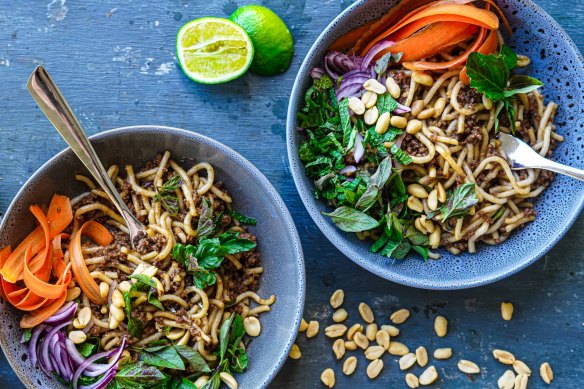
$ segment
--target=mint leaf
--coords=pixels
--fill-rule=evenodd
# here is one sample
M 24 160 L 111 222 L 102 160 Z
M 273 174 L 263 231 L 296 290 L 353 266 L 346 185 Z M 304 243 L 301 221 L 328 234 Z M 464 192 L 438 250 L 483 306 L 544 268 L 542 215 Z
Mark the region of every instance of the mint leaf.
M 398 162 L 402 165 L 407 165 L 413 162 L 413 160 L 410 155 L 401 149 L 400 149 L 395 143 L 390 146 L 390 151 Z
M 397 103 L 389 93 L 385 93 L 383 94 L 378 96 L 377 102 L 377 106 L 379 113 L 380 117 L 383 113 L 388 112 L 390 113 L 397 108 Z
M 475 184 L 473 183 L 465 183 L 449 193 L 446 203 L 440 208 L 440 212 L 442 213 L 444 222 L 451 218 L 459 218 L 468 215 L 470 208 L 478 204 L 478 199 L 476 195 Z
M 429 257 L 429 248 L 424 246 L 414 245 L 411 248 L 418 253 L 423 257 L 425 261 L 427 261 Z
M 343 98 L 339 104 L 339 112 L 343 137 L 342 144 L 346 146 L 349 142 L 349 139 L 351 135 L 352 129 L 348 105 L 348 98 Z
M 156 194 L 153 198 L 153 202 L 160 202 L 163 208 L 169 212 L 172 216 L 176 216 L 179 210 L 178 199 L 175 192 L 182 184 L 181 179 L 179 175 L 175 175 L 166 182 L 160 187 L 156 187 Z
M 26 329 L 24 329 L 22 334 L 21 343 L 24 343 L 29 342 L 32 335 L 32 329 L 28 328 Z
M 202 207 L 198 222 L 197 229 L 197 239 L 201 240 L 212 234 L 215 228 L 213 217 L 213 210 L 208 199 L 204 198 L 202 200 Z
M 378 226 L 379 222 L 370 216 L 353 208 L 346 206 L 341 206 L 331 213 L 322 213 L 326 216 L 330 216 L 337 227 L 346 232 L 358 232 L 370 230 Z

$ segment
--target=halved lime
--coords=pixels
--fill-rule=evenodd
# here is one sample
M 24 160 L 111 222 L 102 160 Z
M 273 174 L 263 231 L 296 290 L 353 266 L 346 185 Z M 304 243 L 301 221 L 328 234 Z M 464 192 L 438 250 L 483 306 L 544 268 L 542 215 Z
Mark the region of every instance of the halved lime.
M 181 68 L 188 77 L 199 83 L 214 84 L 226 82 L 234 79 L 246 72 L 253 60 L 254 51 L 252 43 L 247 33 L 238 25 L 228 19 L 205 17 L 188 22 L 180 29 L 177 35 L 177 55 Z

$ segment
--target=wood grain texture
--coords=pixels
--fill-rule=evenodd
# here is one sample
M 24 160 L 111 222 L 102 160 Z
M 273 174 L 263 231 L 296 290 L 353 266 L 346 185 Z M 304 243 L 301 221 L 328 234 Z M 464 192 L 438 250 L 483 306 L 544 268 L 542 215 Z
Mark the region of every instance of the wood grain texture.
M 25 88 L 26 79 L 36 64 L 42 63 L 49 69 L 89 133 L 135 124 L 161 124 L 193 130 L 212 137 L 236 149 L 258 167 L 278 189 L 292 213 L 303 241 L 307 271 L 307 294 L 305 318 L 320 320 L 322 329 L 332 321 L 328 297 L 337 288 L 345 289 L 350 324 L 358 320 L 357 305 L 363 301 L 371 304 L 380 324 L 388 322 L 390 313 L 398 307 L 409 307 L 414 315 L 402 326 L 399 339 L 413 349 L 422 344 L 431 352 L 435 347 L 453 347 L 453 359 L 435 363 L 441 379 L 435 386 L 443 388 L 492 388 L 505 369 L 494 361 L 490 353 L 493 348 L 506 348 L 531 366 L 534 372 L 529 388 L 545 387 L 538 374 L 539 364 L 549 360 L 556 377 L 553 387 L 579 389 L 584 371 L 584 255 L 584 217 L 580 219 L 563 240 L 540 261 L 520 274 L 487 287 L 455 292 L 439 292 L 416 290 L 387 282 L 362 270 L 337 251 L 318 230 L 301 204 L 288 170 L 284 140 L 286 108 L 295 74 L 305 53 L 323 28 L 343 9 L 350 4 L 350 0 L 265 0 L 261 2 L 281 15 L 290 27 L 296 42 L 296 52 L 292 66 L 283 76 L 264 78 L 250 74 L 223 86 L 200 86 L 187 79 L 176 65 L 174 46 L 176 32 L 186 21 L 207 15 L 226 16 L 245 1 L 228 0 L 192 1 L 39 0 L 32 2 L 0 1 L 0 131 L 2 138 L 0 145 L 0 211 L 4 211 L 24 181 L 44 162 L 64 147 L 64 143 L 38 109 Z M 273 384 L 273 388 L 321 388 L 320 373 L 329 366 L 337 372 L 337 388 L 406 387 L 394 357 L 385 356 L 385 369 L 375 381 L 365 378 L 366 360 L 360 356 L 357 370 L 352 377 L 344 377 L 341 372 L 342 362 L 336 362 L 331 350 L 332 343 L 320 331 L 319 337 L 307 341 L 302 334 L 298 340 L 303 356 L 299 361 L 289 360 Z M 566 29 L 580 49 L 584 51 L 584 1 L 540 0 L 540 4 Z M 2 355 L 0 359 L 0 388 L 18 388 L 22 386 Z M 455 367 L 460 358 L 472 360 L 483 368 L 474 383 Z M 449 336 L 440 339 L 433 335 L 433 317 L 438 314 L 446 316 L 450 322 Z M 502 322 L 498 305 L 504 300 L 513 301 L 516 311 L 512 322 Z

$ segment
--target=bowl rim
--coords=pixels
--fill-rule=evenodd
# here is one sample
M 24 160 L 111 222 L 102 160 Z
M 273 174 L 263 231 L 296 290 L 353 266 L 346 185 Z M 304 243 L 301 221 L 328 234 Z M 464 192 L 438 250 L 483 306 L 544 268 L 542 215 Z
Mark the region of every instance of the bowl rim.
M 304 308 L 306 289 L 306 281 L 304 257 L 300 238 L 292 217 L 285 203 L 275 188 L 260 170 L 248 160 L 236 151 L 216 140 L 196 132 L 174 127 L 162 125 L 131 125 L 112 129 L 100 132 L 89 137 L 90 142 L 110 138 L 137 130 L 146 130 L 155 134 L 161 129 L 169 133 L 204 143 L 218 150 L 231 160 L 233 155 L 240 160 L 244 167 L 250 171 L 260 182 L 261 186 L 266 190 L 282 213 L 282 220 L 288 227 L 289 236 L 294 246 L 290 248 L 295 253 L 297 269 L 296 276 L 298 280 L 297 308 L 295 313 L 293 329 L 287 336 L 286 345 L 277 356 L 275 364 L 270 371 L 263 379 L 259 388 L 266 388 L 275 377 L 281 369 L 296 338 L 297 330 L 300 325 Z M 4 215 L 8 214 L 15 204 L 17 199 L 22 196 L 27 186 L 38 177 L 52 164 L 71 151 L 69 146 L 56 154 L 40 166 L 23 184 L 10 203 Z M 29 388 L 37 388 L 36 384 L 31 381 L 27 375 L 21 374 L 21 369 L 15 368 L 20 359 L 7 355 L 8 341 L 3 332 L 0 335 L 0 345 L 10 366 L 24 385 Z M 0 227 L 0 231 L 5 230 L 8 218 L 3 217 Z
M 405 276 L 389 270 L 382 271 L 377 265 L 370 261 L 361 257 L 359 253 L 351 243 L 346 244 L 330 236 L 342 233 L 330 224 L 313 204 L 317 204 L 317 200 L 311 195 L 311 191 L 303 183 L 305 172 L 301 167 L 303 166 L 293 145 L 296 137 L 296 108 L 297 102 L 305 92 L 302 87 L 302 78 L 309 73 L 309 59 L 312 55 L 323 43 L 325 36 L 338 22 L 350 17 L 358 9 L 364 6 L 369 0 L 358 0 L 344 10 L 327 25 L 318 36 L 307 52 L 297 73 L 290 95 L 287 113 L 286 128 L 286 137 L 288 162 L 297 191 L 307 211 L 319 229 L 334 246 L 353 262 L 370 272 L 387 280 L 411 287 L 433 290 L 455 290 L 472 288 L 489 284 L 506 278 L 524 269 L 537 261 L 559 242 L 573 225 L 584 208 L 584 197 L 580 198 L 578 206 L 572 209 L 569 219 L 562 229 L 556 231 L 553 239 L 546 246 L 541 246 L 535 254 L 511 267 L 486 277 L 483 276 L 460 280 L 451 280 L 447 283 L 435 282 L 427 283 L 422 287 L 415 277 Z M 563 27 L 541 7 L 531 0 L 521 0 L 554 27 L 556 34 L 566 43 L 568 48 L 573 52 L 580 65 L 584 66 L 584 58 L 575 44 Z M 396 1 L 389 9 L 397 5 L 399 1 Z M 299 169 L 294 169 L 295 164 Z

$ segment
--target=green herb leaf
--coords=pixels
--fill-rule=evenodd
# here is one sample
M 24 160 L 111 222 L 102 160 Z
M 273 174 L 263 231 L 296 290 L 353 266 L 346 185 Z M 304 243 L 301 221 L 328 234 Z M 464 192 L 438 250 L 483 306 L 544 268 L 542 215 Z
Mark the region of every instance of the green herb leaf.
M 215 285 L 217 278 L 217 273 L 211 270 L 197 269 L 193 274 L 193 279 L 196 286 L 200 289 L 204 289 L 210 286 Z
M 450 192 L 446 202 L 440 209 L 443 216 L 443 222 L 445 222 L 451 218 L 459 218 L 468 215 L 470 208 L 478 204 L 478 199 L 476 195 L 475 184 L 473 183 L 466 183 L 454 189 L 454 191 Z
M 203 198 L 201 211 L 198 222 L 197 231 L 197 239 L 200 240 L 204 239 L 210 235 L 214 232 L 215 226 L 213 218 L 213 209 L 209 201 L 205 198 Z
M 256 219 L 251 218 L 244 215 L 235 210 L 230 210 L 228 214 L 233 218 L 239 221 L 240 223 L 248 225 L 254 225 L 254 227 L 257 223 Z
M 22 335 L 21 343 L 24 343 L 29 342 L 32 335 L 32 329 L 28 328 L 26 329 L 24 329 Z
M 384 93 L 384 94 L 378 96 L 377 103 L 377 107 L 380 115 L 387 112 L 391 113 L 391 112 L 397 108 L 397 103 L 393 97 L 388 93 Z
M 337 227 L 346 232 L 358 232 L 370 230 L 378 226 L 379 222 L 370 216 L 353 208 L 346 206 L 338 207 L 334 212 L 328 214 L 326 213 L 322 213 L 326 216 L 330 216 Z
M 379 165 L 375 173 L 371 177 L 368 183 L 365 193 L 360 197 L 355 206 L 356 210 L 364 211 L 370 208 L 377 200 L 381 191 L 385 185 L 391 174 L 392 163 L 390 158 L 386 157 Z
M 389 66 L 392 61 L 396 63 L 399 62 L 403 54 L 404 53 L 399 53 L 393 54 L 390 52 L 388 52 L 377 60 L 374 67 L 374 71 L 379 75 L 380 75 L 384 74 L 387 70 Z
M 333 87 L 333 81 L 329 76 L 325 74 L 319 79 L 314 80 L 314 85 L 317 89 L 321 90 L 325 90 Z
M 411 248 L 418 253 L 423 257 L 425 261 L 427 261 L 429 257 L 429 248 L 424 246 L 414 245 Z
M 136 363 L 124 364 L 115 377 L 116 382 L 133 387 L 145 385 L 148 386 L 153 386 L 167 379 L 167 376 L 154 366 L 150 366 L 141 361 Z
M 162 187 L 156 187 L 156 194 L 153 198 L 153 202 L 160 202 L 163 208 L 169 212 L 172 216 L 176 216 L 179 210 L 178 199 L 175 192 L 182 184 L 181 179 L 179 175 L 175 175 L 162 185 Z
M 505 105 L 504 101 L 499 101 L 496 106 L 495 113 L 495 125 L 494 123 L 495 132 L 496 134 L 499 130 L 499 117 L 500 113 L 504 107 Z
M 182 378 L 177 384 L 176 387 L 170 388 L 171 389 L 199 389 L 195 384 L 186 378 Z
M 390 151 L 398 162 L 402 165 L 407 165 L 413 162 L 411 156 L 401 149 L 394 143 L 390 148 Z
M 504 44 L 503 44 L 500 51 L 499 55 L 503 60 L 505 66 L 509 71 L 514 69 L 517 65 L 517 61 L 518 57 L 517 56 L 510 47 Z
M 154 366 L 173 369 L 178 370 L 184 370 L 185 368 L 184 363 L 178 353 L 173 347 L 170 346 L 153 352 L 144 351 L 140 353 L 139 358 L 140 360 L 149 365 Z
M 544 85 L 542 82 L 535 78 L 529 76 L 523 75 L 513 75 L 509 80 L 508 89 L 504 91 L 504 97 L 510 97 L 517 94 L 524 93 L 528 93 L 533 91 L 539 88 Z
M 467 62 L 467 74 L 471 80 L 470 85 L 478 91 L 485 94 L 489 98 L 494 101 L 499 101 L 505 97 L 504 90 L 507 85 L 507 81 L 509 77 L 509 70 L 505 64 L 505 58 L 491 54 L 487 56 L 477 52 L 473 52 L 469 54 Z
M 348 103 L 348 98 L 343 98 L 339 104 L 339 113 L 341 122 L 341 126 L 343 134 L 343 139 L 342 144 L 346 146 L 349 142 L 350 137 L 353 130 L 351 125 L 350 118 Z
M 84 343 L 76 345 L 76 347 L 80 354 L 86 358 L 90 357 L 98 351 L 100 343 L 100 339 L 96 337 L 89 337 Z
M 229 335 L 230 329 L 235 315 L 233 315 L 223 323 L 220 329 L 219 336 L 220 349 L 219 350 L 219 356 L 221 360 L 223 359 L 227 350 L 228 345 L 229 341 Z
M 194 371 L 206 373 L 212 372 L 211 371 L 204 358 L 194 349 L 186 345 L 174 345 L 175 350 L 177 351 L 180 356 L 187 360 L 187 361 Z

